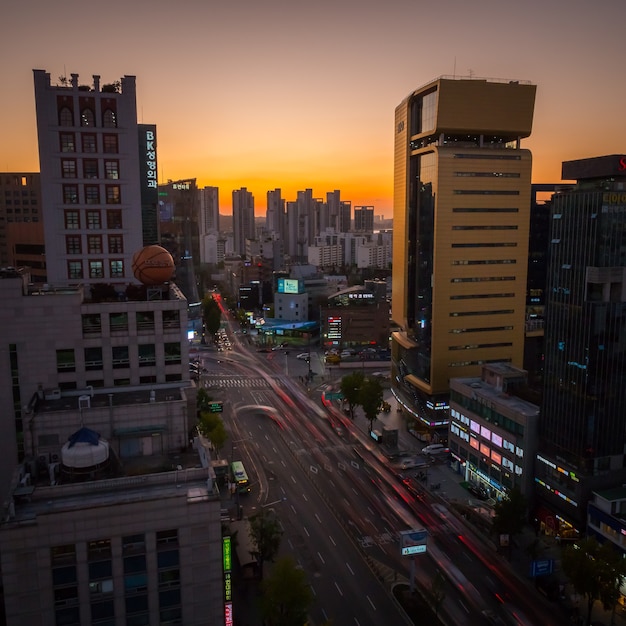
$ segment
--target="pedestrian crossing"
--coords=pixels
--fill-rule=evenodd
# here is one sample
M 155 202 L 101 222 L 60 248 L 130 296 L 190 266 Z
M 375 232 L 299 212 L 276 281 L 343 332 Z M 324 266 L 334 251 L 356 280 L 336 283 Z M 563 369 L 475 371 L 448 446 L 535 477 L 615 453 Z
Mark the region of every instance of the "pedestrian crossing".
M 235 376 L 213 375 L 208 374 L 202 377 L 204 387 L 207 388 L 217 387 L 228 388 L 242 388 L 265 389 L 269 389 L 270 385 L 266 379 L 261 377 L 247 377 Z M 279 385 L 282 383 L 278 380 L 274 382 Z

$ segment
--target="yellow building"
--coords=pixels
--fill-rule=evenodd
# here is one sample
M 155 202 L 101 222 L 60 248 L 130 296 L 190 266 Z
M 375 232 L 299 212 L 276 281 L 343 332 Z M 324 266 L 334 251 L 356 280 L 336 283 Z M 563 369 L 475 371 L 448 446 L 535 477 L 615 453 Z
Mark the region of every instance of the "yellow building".
M 442 77 L 411 93 L 395 110 L 393 283 L 392 318 L 402 329 L 392 335 L 392 363 L 396 393 L 402 405 L 432 427 L 447 420 L 449 379 L 479 375 L 483 364 L 506 361 L 521 368 L 523 361 L 525 310 L 531 181 L 531 152 L 521 148 L 521 140 L 531 133 L 536 86 L 524 82 Z

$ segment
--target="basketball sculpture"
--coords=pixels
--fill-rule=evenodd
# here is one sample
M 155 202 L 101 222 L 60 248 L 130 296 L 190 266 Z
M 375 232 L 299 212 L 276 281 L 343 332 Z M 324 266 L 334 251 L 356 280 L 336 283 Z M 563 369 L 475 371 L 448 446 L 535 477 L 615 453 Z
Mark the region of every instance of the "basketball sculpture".
M 174 272 L 175 267 L 173 259 L 169 252 L 161 246 L 155 245 L 151 245 L 143 248 L 134 254 L 132 262 L 132 268 L 135 278 L 145 285 L 157 285 L 162 284 L 170 280 Z

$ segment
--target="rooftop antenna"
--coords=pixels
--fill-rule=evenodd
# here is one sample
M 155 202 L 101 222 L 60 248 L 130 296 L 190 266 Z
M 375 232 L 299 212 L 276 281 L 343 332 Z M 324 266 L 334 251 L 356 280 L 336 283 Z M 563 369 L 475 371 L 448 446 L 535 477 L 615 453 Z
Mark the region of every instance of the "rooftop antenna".
M 454 58 L 453 74 L 453 78 L 456 78 L 456 55 Z

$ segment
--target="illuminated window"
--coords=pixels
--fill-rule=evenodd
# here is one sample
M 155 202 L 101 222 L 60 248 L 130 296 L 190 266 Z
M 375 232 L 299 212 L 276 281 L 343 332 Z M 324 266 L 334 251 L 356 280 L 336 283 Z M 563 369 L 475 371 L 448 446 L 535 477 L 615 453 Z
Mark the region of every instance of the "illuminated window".
M 475 437 L 470 437 L 470 441 L 469 442 L 471 447 L 477 450 L 480 448 L 480 445 L 478 441 Z
M 123 260 L 110 260 L 110 277 L 114 278 L 115 277 L 122 277 L 124 274 L 124 267 Z
M 78 211 L 72 210 L 67 210 L 64 212 L 65 218 L 65 229 L 69 230 L 80 229 L 80 215 Z
M 500 454 L 492 450 L 491 453 L 491 459 L 496 463 L 500 465 L 502 461 L 502 458 Z
M 108 128 L 117 128 L 117 123 L 116 116 L 115 112 L 110 109 L 106 109 L 103 113 L 103 127 Z
M 88 108 L 84 108 L 81 113 L 81 126 L 86 127 L 95 127 L 95 117 L 93 111 Z
M 103 273 L 103 265 L 102 261 L 96 260 L 89 260 L 89 274 L 90 278 L 103 278 L 104 274 Z
M 489 440 L 491 437 L 491 431 L 487 428 L 485 426 L 481 426 L 481 429 L 480 434 L 485 438 Z
M 63 185 L 63 200 L 65 204 L 78 204 L 78 187 L 75 185 Z
M 86 212 L 87 220 L 87 228 L 91 230 L 97 230 L 101 229 L 101 218 L 100 211 L 95 211 L 91 210 Z
M 115 160 L 105 160 L 105 177 L 111 180 L 115 180 L 119 179 L 119 161 Z
M 74 280 L 83 279 L 83 272 L 82 261 L 68 261 L 68 278 Z
M 470 427 L 473 432 L 479 433 L 480 431 L 480 427 L 479 423 L 473 420 L 471 420 L 470 423 Z
M 82 151 L 86 153 L 96 153 L 97 151 L 96 135 L 89 133 L 84 133 L 81 135 L 82 145 Z
M 66 254 L 81 254 L 82 250 L 81 249 L 81 235 L 66 235 Z
M 121 196 L 120 187 L 117 185 L 107 185 L 106 188 L 106 204 L 121 204 Z
M 74 133 L 61 133 L 60 138 L 61 152 L 75 152 L 75 140 Z
M 480 452 L 484 455 L 488 457 L 490 456 L 490 448 L 485 444 L 480 444 Z

